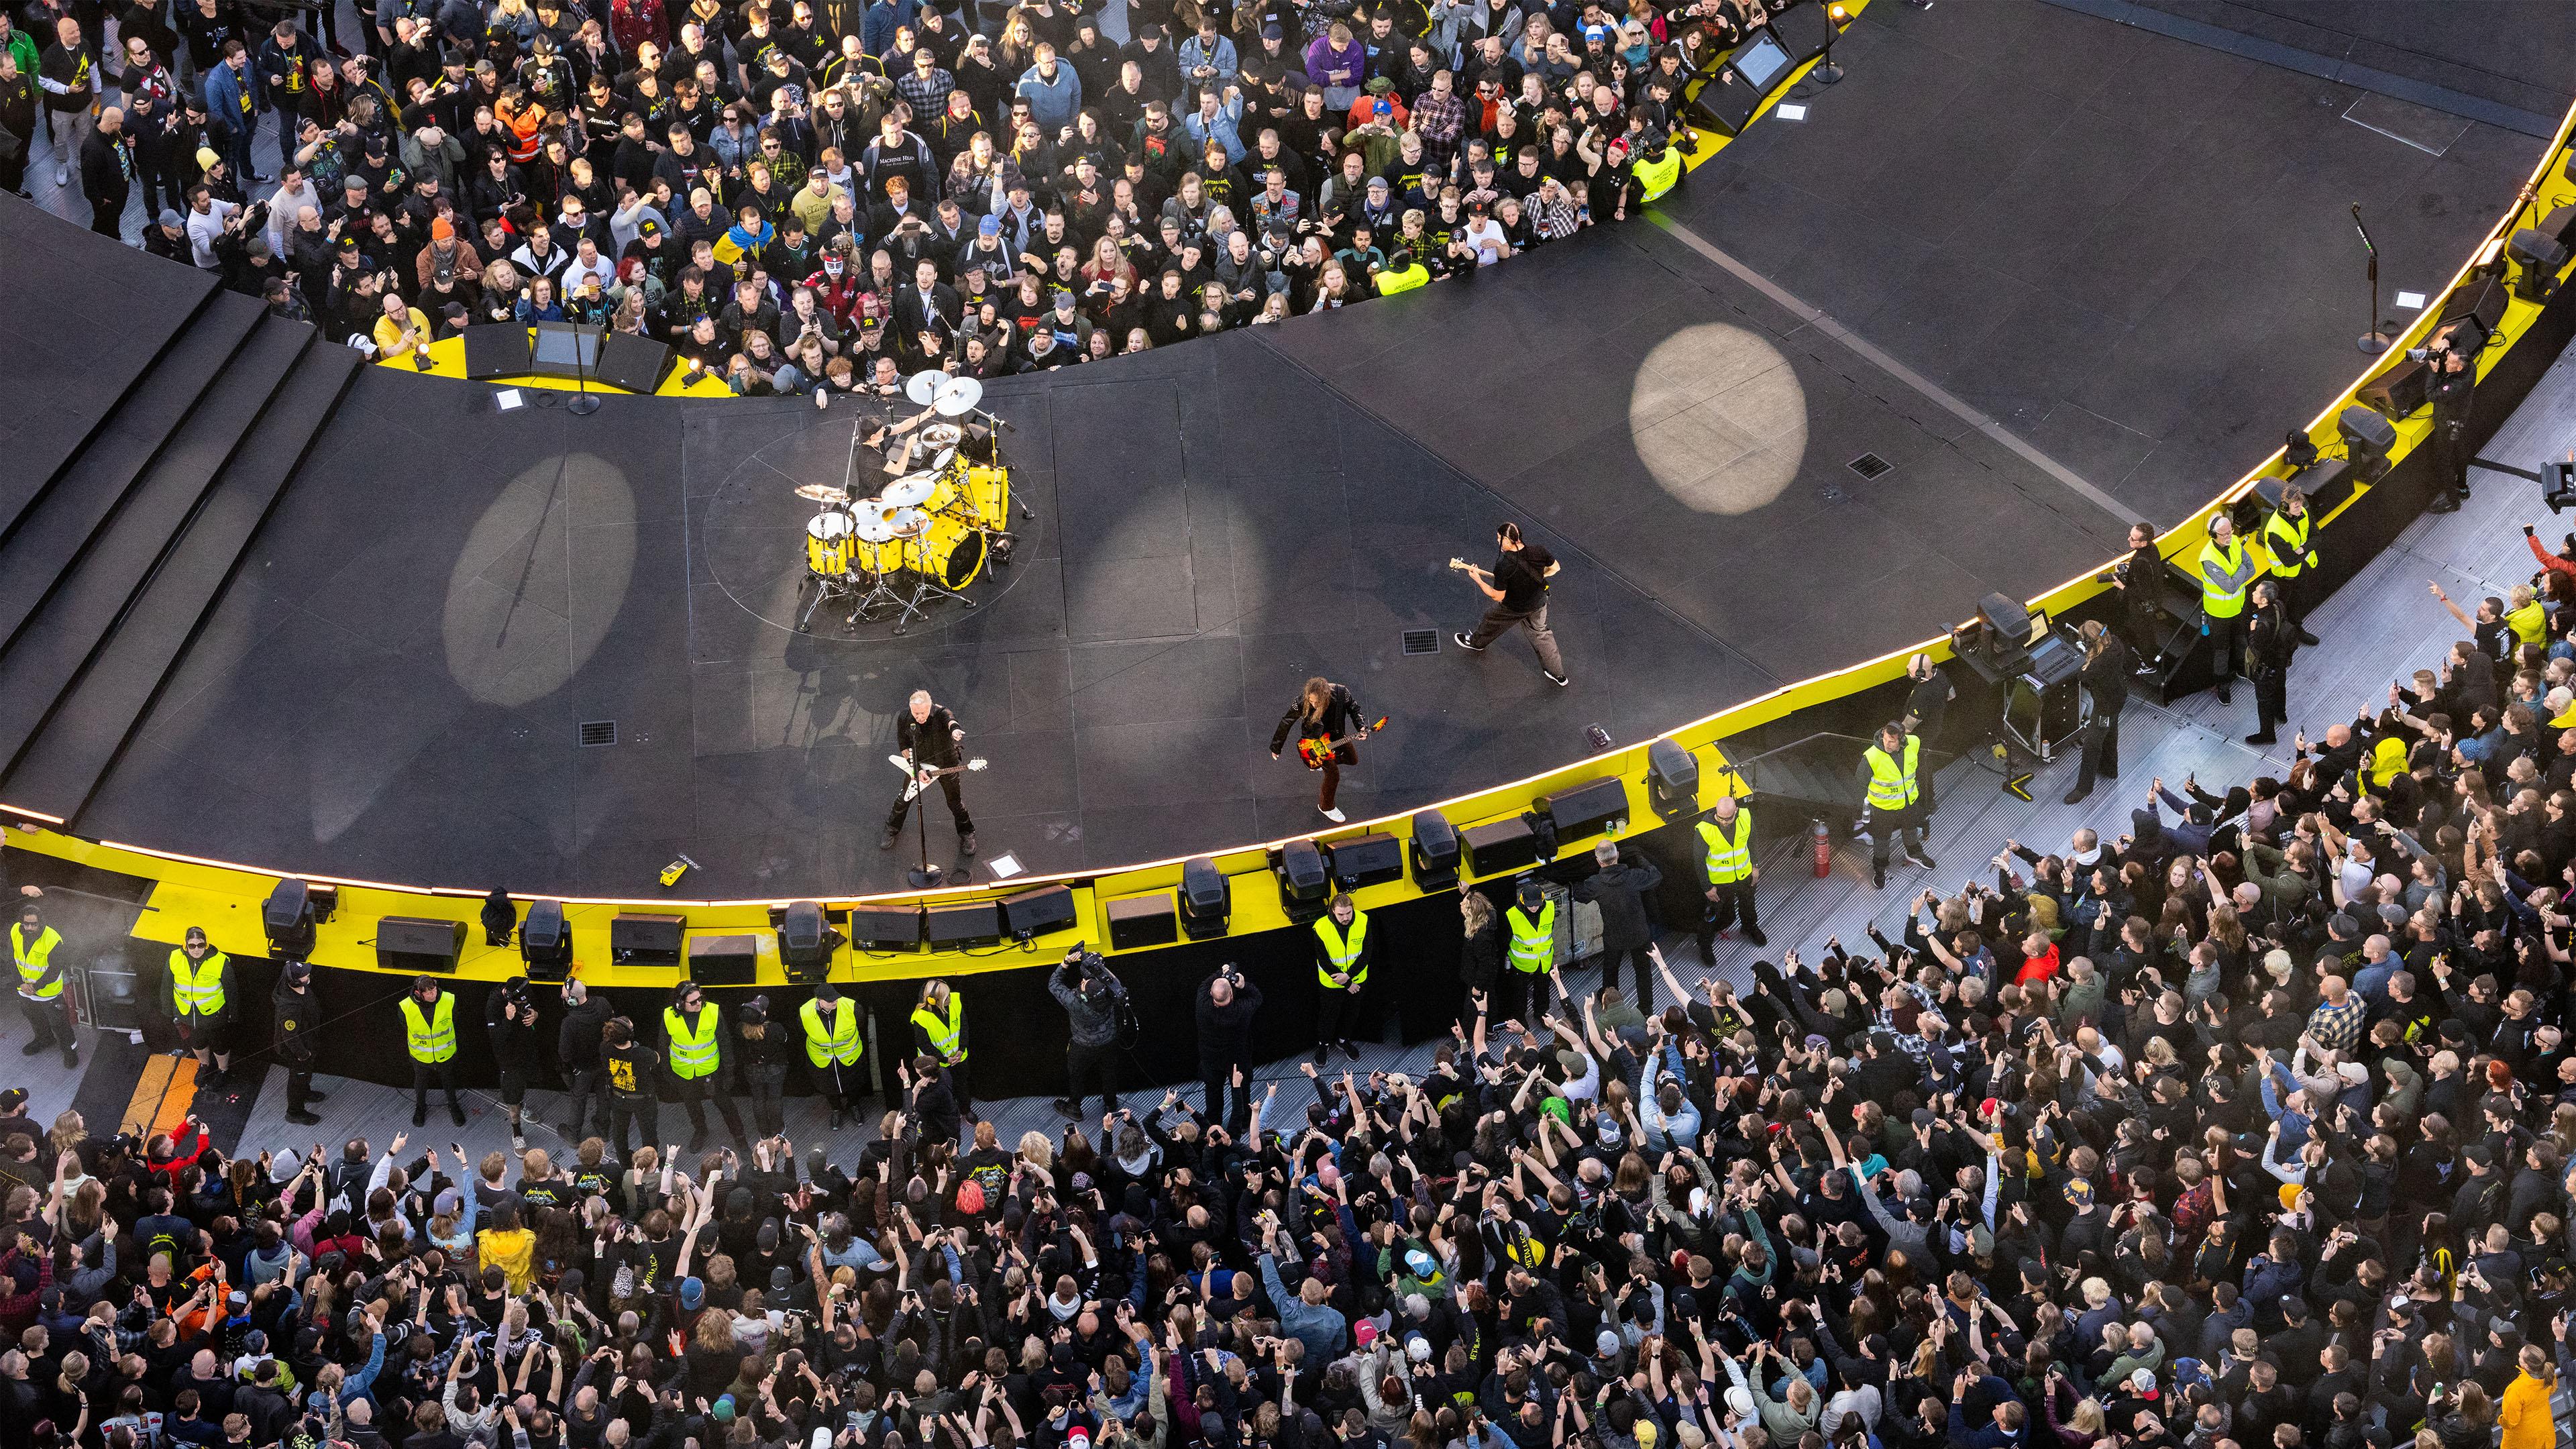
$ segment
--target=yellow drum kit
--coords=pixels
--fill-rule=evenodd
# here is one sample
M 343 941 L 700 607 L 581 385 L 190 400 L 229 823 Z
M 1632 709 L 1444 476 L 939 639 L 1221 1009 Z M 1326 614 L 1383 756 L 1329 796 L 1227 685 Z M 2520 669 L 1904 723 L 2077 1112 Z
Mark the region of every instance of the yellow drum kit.
M 806 588 L 813 593 L 798 617 L 797 632 L 807 632 L 813 615 L 826 601 L 846 605 L 845 632 L 863 621 L 891 617 L 898 635 L 942 596 L 972 609 L 977 601 L 967 592 L 989 566 L 1007 566 L 1015 536 L 1007 527 L 1012 506 L 1010 475 L 997 442 L 1001 420 L 979 409 L 983 386 L 975 379 L 927 371 L 907 380 L 906 395 L 924 410 L 909 420 L 891 425 L 863 446 L 860 423 L 855 423 L 844 484 L 800 484 L 795 493 L 818 506 L 805 531 Z M 858 496 L 858 461 L 861 449 L 891 439 L 886 466 L 895 476 L 873 496 Z

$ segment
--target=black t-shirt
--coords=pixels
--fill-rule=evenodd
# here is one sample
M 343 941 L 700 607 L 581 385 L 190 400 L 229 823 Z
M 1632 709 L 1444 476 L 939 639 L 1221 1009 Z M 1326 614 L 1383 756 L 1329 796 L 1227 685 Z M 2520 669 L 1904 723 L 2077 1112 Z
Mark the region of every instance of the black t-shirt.
M 1547 591 L 1546 572 L 1555 563 L 1552 557 L 1540 546 L 1526 544 L 1518 550 L 1500 553 L 1492 573 L 1494 585 L 1503 591 L 1502 607 L 1513 612 L 1531 612 L 1545 605 Z

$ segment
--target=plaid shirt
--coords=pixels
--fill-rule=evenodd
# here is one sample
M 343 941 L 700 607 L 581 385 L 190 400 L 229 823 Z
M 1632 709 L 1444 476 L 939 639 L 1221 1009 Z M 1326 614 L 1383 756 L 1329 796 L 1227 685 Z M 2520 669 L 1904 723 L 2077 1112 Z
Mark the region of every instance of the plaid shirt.
M 952 72 L 944 68 L 935 67 L 928 77 L 922 76 L 917 69 L 906 69 L 894 81 L 895 89 L 910 108 L 914 117 L 926 119 L 939 117 L 945 110 L 949 93 L 955 89 L 955 80 Z
M 1466 108 L 1463 99 L 1454 91 L 1444 95 L 1436 91 L 1428 91 L 1413 103 L 1411 114 L 1414 127 L 1423 139 L 1426 158 L 1435 163 L 1435 169 L 1444 169 L 1448 159 L 1456 153 L 1464 130 Z
M 2307 1025 L 2308 1032 L 2322 1047 L 2340 1053 L 2348 1050 L 2359 1040 L 2367 1009 L 2367 1003 L 2359 992 L 2349 992 L 2340 1007 L 2321 1000 L 2313 1010 Z

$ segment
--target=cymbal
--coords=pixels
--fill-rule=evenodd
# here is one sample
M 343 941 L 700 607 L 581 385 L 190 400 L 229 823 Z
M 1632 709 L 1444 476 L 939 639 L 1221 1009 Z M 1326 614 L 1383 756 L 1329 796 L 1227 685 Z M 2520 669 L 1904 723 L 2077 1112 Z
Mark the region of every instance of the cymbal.
M 879 496 L 885 504 L 896 507 L 909 507 L 926 502 L 936 491 L 938 480 L 936 473 L 918 472 L 901 477 L 884 487 Z
M 982 400 L 983 386 L 979 380 L 962 376 L 948 376 L 938 389 L 930 404 L 941 416 L 952 417 L 961 416 L 974 410 Z
M 816 483 L 797 486 L 794 491 L 797 497 L 819 503 L 844 503 L 848 500 L 845 490 L 839 485 Z
M 965 430 L 961 425 L 944 422 L 930 425 L 921 429 L 921 437 L 926 445 L 935 448 L 952 448 L 964 438 Z
M 949 380 L 947 374 L 934 370 L 915 373 L 905 382 L 905 395 L 917 405 L 932 406 L 943 385 Z

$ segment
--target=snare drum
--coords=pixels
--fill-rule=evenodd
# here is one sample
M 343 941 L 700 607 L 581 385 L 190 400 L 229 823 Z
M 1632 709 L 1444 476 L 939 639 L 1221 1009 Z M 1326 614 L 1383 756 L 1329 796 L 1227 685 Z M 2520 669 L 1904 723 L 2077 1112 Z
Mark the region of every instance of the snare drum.
M 839 578 L 848 575 L 853 557 L 853 520 L 845 513 L 836 509 L 817 514 L 808 524 L 806 545 L 809 573 L 819 578 Z
M 896 532 L 866 505 L 862 505 L 863 511 L 851 522 L 850 559 L 858 569 L 872 575 L 881 575 L 900 568 L 901 552 Z

